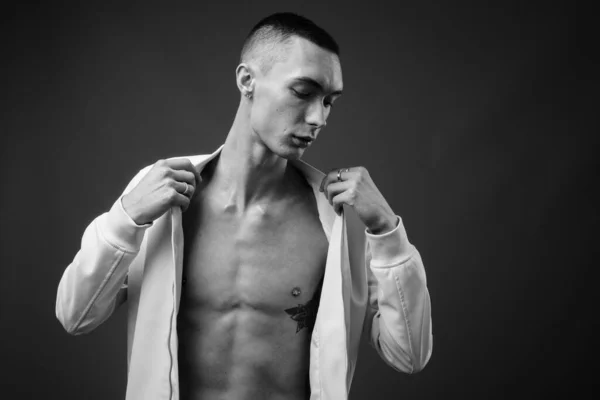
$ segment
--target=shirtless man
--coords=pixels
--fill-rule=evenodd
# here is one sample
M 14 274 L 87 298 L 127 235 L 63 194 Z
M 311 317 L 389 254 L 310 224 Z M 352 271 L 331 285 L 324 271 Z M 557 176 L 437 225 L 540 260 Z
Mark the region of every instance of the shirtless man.
M 318 309 L 329 244 L 321 222 L 313 189 L 301 172 L 288 161 L 299 159 L 325 126 L 334 102 L 341 96 L 343 85 L 338 46 L 330 36 L 311 22 L 294 14 L 284 13 L 270 16 L 257 24 L 247 38 L 236 73 L 236 82 L 241 94 L 239 108 L 221 152 L 203 167 L 200 173 L 185 159 L 159 161 L 122 200 L 122 208 L 137 226 L 149 226 L 171 207 L 178 206 L 183 210 L 184 249 L 180 301 L 177 317 L 177 352 L 180 399 L 185 400 L 247 399 L 294 400 L 308 399 L 311 395 L 309 382 L 310 340 Z M 383 235 L 397 228 L 399 220 L 363 167 L 354 167 L 326 174 L 321 184 L 322 193 L 338 214 L 344 204 L 353 207 L 370 234 Z
M 285 39 L 274 37 L 248 43 L 236 72 L 238 88 L 244 95 L 221 154 L 203 170 L 202 182 L 184 215 L 185 249 L 182 298 L 178 319 L 181 399 L 308 399 L 309 344 L 312 322 L 309 317 L 316 315 L 317 290 L 324 272 L 328 243 L 320 222 L 312 189 L 286 159 L 299 158 L 325 125 L 333 103 L 342 92 L 342 79 L 339 59 L 335 53 L 298 36 Z M 285 311 L 300 305 L 309 306 L 309 316 L 297 322 Z

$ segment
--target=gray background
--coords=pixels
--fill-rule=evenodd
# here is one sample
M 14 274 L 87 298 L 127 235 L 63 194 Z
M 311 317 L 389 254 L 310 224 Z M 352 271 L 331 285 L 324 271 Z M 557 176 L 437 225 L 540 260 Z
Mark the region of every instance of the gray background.
M 365 165 L 394 210 L 402 216 L 410 238 L 423 255 L 432 303 L 434 356 L 424 371 L 411 376 L 393 372 L 366 344 L 362 347 L 350 399 L 529 398 L 544 394 L 578 394 L 592 384 L 596 374 L 593 336 L 597 327 L 591 271 L 598 266 L 598 199 L 591 194 L 598 181 L 593 110 L 591 49 L 582 40 L 591 30 L 582 20 L 586 12 L 570 6 L 478 5 L 393 3 L 330 1 L 316 3 L 271 1 L 207 4 L 198 1 L 186 5 L 133 3 L 4 7 L 3 15 L 1 165 L 0 352 L 4 366 L 0 379 L 2 398 L 123 399 L 126 382 L 126 316 L 124 307 L 92 334 L 71 338 L 54 317 L 56 289 L 63 271 L 77 252 L 84 229 L 98 215 L 107 211 L 136 171 L 160 158 L 212 152 L 224 141 L 240 99 L 233 77 L 245 33 L 261 18 L 275 11 L 299 11 L 327 29 L 341 44 L 345 94 L 335 107 L 326 128 L 304 157 L 323 171 L 344 166 Z

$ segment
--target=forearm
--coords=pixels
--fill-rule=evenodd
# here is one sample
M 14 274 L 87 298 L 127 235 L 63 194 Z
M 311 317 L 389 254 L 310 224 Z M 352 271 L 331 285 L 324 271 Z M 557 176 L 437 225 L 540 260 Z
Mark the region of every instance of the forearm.
M 398 217 L 396 228 L 382 235 L 374 235 L 367 232 L 367 238 L 370 250 L 367 256 L 367 260 L 371 275 L 371 306 L 369 310 L 372 320 L 369 333 L 371 342 L 383 359 L 397 370 L 409 373 L 417 372 L 423 368 L 431 356 L 432 344 L 430 299 L 427 287 L 425 271 L 421 257 L 416 248 L 409 242 L 401 219 Z
M 123 210 L 119 199 L 112 207 L 110 211 L 96 218 L 86 229 L 82 238 L 81 246 L 72 262 L 65 270 L 58 287 L 56 306 L 56 316 L 69 333 L 75 334 L 88 332 L 106 320 L 114 310 L 117 296 L 126 278 L 129 266 L 139 251 L 145 230 L 149 226 L 138 226 L 130 220 Z

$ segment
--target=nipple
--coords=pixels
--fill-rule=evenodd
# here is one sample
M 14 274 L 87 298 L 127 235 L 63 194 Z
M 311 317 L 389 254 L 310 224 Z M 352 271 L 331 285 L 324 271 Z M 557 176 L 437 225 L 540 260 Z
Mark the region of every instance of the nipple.
M 301 291 L 299 287 L 294 287 L 291 292 L 292 296 L 297 297 L 301 294 Z

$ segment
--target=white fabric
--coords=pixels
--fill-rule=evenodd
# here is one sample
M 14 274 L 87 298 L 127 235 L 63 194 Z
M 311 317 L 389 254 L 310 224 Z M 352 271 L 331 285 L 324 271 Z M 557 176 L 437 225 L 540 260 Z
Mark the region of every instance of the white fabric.
M 425 269 L 419 252 L 408 240 L 401 218 L 393 231 L 380 235 L 369 234 L 351 208 L 346 206 L 341 216 L 337 215 L 319 188 L 324 174 L 303 161 L 292 162 L 302 172 L 313 189 L 322 226 L 329 241 L 329 247 L 319 309 L 310 344 L 310 370 L 311 400 L 347 400 L 354 372 L 361 335 L 363 331 L 382 359 L 393 368 L 404 373 L 414 373 L 421 370 L 430 360 L 433 344 L 430 297 L 427 289 Z M 89 332 L 105 321 L 121 303 L 128 302 L 128 369 L 127 400 L 178 400 L 177 315 L 180 300 L 183 245 L 182 215 L 179 207 L 172 208 L 154 222 L 138 226 L 124 211 L 120 196 L 109 211 L 97 217 L 84 231 L 80 249 L 64 273 L 58 287 L 56 310 L 57 317 L 67 331 L 75 335 Z M 200 171 L 223 147 L 210 154 L 185 157 Z M 132 190 L 152 166 L 147 166 L 134 177 L 124 191 L 123 195 Z

